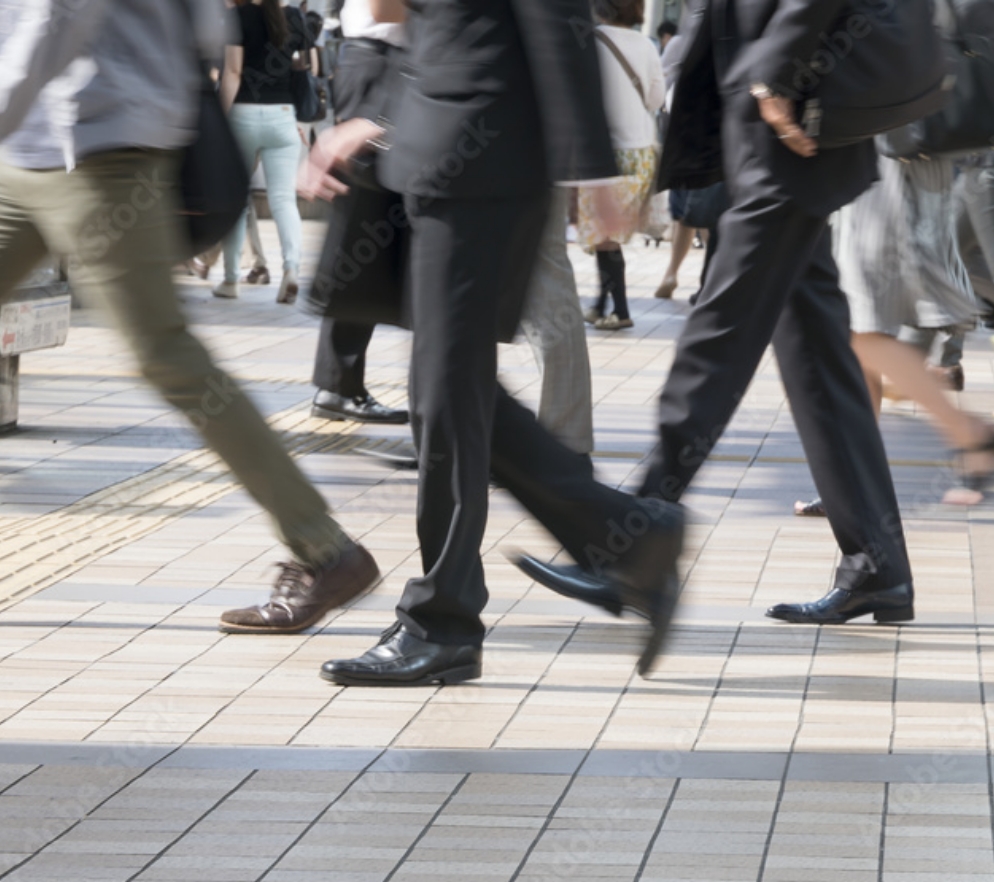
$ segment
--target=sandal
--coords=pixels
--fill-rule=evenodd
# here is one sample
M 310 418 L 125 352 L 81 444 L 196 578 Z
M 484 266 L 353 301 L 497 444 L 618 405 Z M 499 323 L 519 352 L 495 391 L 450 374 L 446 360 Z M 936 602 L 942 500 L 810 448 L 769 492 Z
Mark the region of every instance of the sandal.
M 794 509 L 795 516 L 804 517 L 828 517 L 820 496 L 806 503 L 801 501 L 795 502 Z
M 666 280 L 664 279 L 654 293 L 654 298 L 659 299 L 671 299 L 678 287 L 678 282 L 675 280 Z
M 994 433 L 986 441 L 970 448 L 964 448 L 954 451 L 954 456 L 960 458 L 960 475 L 958 485 L 947 491 L 943 497 L 942 502 L 946 504 L 970 506 L 978 504 L 984 500 L 994 487 L 994 466 L 982 471 L 970 472 L 966 471 L 964 456 L 975 453 L 983 453 L 994 454 Z
M 250 284 L 269 285 L 271 280 L 269 272 L 266 267 L 253 267 L 246 275 L 244 281 Z

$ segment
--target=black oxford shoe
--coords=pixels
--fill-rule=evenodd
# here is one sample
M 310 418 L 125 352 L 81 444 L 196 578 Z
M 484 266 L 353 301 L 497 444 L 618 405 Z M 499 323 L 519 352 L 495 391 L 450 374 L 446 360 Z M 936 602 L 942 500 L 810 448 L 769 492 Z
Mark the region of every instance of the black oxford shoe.
M 391 409 L 380 403 L 367 393 L 353 397 L 348 397 L 326 390 L 319 390 L 315 396 L 312 407 L 312 416 L 337 421 L 351 421 L 386 424 L 406 424 L 409 420 L 408 410 Z
M 355 686 L 420 686 L 436 684 L 448 685 L 479 678 L 482 672 L 482 649 L 475 645 L 443 645 L 422 640 L 409 632 L 398 622 L 384 634 L 378 644 L 357 659 L 327 661 L 321 668 L 320 677 L 340 685 Z
M 787 603 L 777 604 L 766 611 L 768 617 L 794 623 L 803 623 L 823 625 L 844 623 L 852 619 L 871 614 L 878 623 L 895 623 L 914 620 L 914 589 L 909 582 L 888 588 L 868 591 L 852 590 L 837 586 L 822 598 L 814 602 L 794 604 Z
M 640 500 L 639 506 L 649 519 L 648 525 L 621 556 L 598 572 L 576 566 L 558 566 L 544 563 L 524 554 L 514 560 L 517 566 L 533 579 L 560 594 L 594 604 L 616 615 L 627 608 L 648 620 L 650 629 L 638 662 L 638 672 L 643 677 L 648 674 L 668 635 L 679 597 L 680 585 L 676 564 L 682 549 L 684 530 L 684 516 L 681 506 L 655 500 Z

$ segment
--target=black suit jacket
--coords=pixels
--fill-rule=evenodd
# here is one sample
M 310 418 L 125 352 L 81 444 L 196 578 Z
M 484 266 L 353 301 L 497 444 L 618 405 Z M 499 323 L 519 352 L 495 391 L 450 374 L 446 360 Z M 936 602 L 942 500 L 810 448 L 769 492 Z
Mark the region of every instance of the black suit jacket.
M 601 97 L 600 77 L 587 0 L 411 0 L 408 22 L 409 52 L 402 78 L 405 86 L 391 106 L 395 146 L 380 167 L 381 181 L 391 189 L 412 195 L 441 198 L 491 198 L 528 197 L 544 191 L 554 181 L 610 177 L 617 174 Z
M 742 190 L 791 200 L 813 214 L 825 216 L 855 198 L 876 178 L 876 155 L 871 141 L 843 149 L 825 150 L 809 160 L 792 153 L 778 141 L 772 129 L 760 119 L 756 101 L 749 94 L 749 87 L 757 82 L 775 85 L 791 81 L 797 59 L 810 60 L 823 34 L 828 34 L 847 6 L 846 0 L 696 0 L 686 19 L 686 38 L 680 76 L 676 86 L 660 171 L 661 188 L 674 186 L 701 187 L 726 177 L 733 195 Z

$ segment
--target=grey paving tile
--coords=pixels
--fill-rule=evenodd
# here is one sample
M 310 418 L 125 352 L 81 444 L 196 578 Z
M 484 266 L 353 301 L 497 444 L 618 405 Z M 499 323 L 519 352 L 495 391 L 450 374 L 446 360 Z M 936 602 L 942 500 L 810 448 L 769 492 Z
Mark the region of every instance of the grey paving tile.
M 583 750 L 491 750 L 389 750 L 370 767 L 372 771 L 528 774 L 539 775 L 558 775 L 571 774 L 578 769 L 585 755 Z
M 266 747 L 185 745 L 174 752 L 160 764 L 162 768 L 205 769 L 245 769 L 335 771 L 362 771 L 383 753 L 378 750 L 350 749 L 346 748 L 327 749 L 303 747 Z
M 580 771 L 583 776 L 607 776 L 614 775 L 671 778 L 693 778 L 759 780 L 781 780 L 788 759 L 786 754 L 756 752 L 694 751 L 658 751 L 596 750 L 591 752 Z

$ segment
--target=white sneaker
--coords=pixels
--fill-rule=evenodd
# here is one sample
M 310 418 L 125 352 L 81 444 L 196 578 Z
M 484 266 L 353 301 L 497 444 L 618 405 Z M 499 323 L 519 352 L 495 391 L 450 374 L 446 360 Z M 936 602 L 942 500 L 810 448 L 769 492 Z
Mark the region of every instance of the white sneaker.
M 223 281 L 215 286 L 212 292 L 214 297 L 225 299 L 234 299 L 238 297 L 238 282 Z
M 296 300 L 299 287 L 296 274 L 293 270 L 286 270 L 284 274 L 276 299 L 277 303 L 293 304 Z

